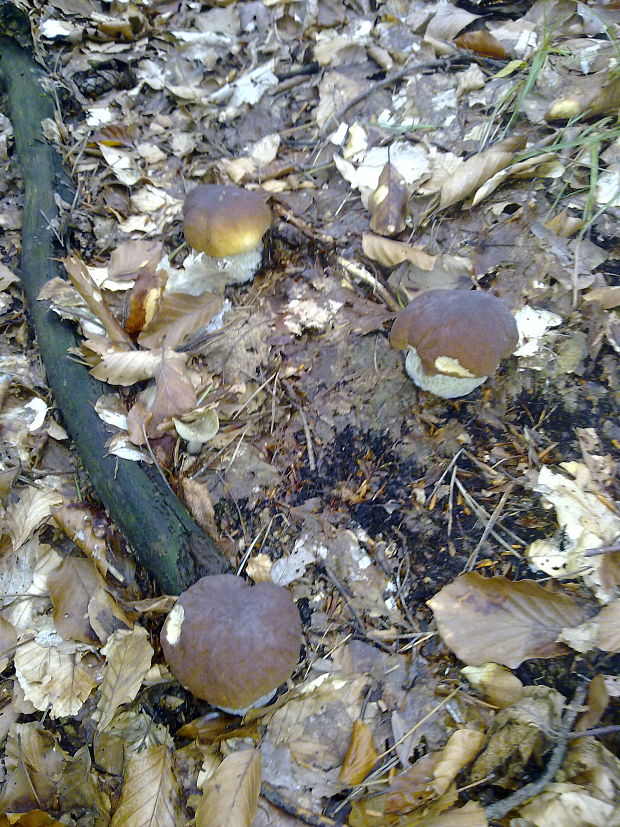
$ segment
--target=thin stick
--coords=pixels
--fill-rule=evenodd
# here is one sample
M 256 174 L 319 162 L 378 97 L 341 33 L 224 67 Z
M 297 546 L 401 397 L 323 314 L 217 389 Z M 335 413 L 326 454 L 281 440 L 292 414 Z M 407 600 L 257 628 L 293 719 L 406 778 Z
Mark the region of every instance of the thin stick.
M 379 281 L 377 277 L 361 266 L 353 262 L 350 262 L 341 256 L 337 256 L 336 262 L 350 275 L 355 279 L 371 287 L 381 298 L 388 307 L 396 313 L 401 309 L 398 303 L 387 288 Z
M 501 496 L 500 500 L 492 513 L 488 522 L 485 527 L 482 535 L 475 548 L 472 552 L 463 571 L 471 571 L 474 567 L 478 557 L 479 551 L 498 520 L 508 497 L 512 491 L 514 486 L 510 484 Z

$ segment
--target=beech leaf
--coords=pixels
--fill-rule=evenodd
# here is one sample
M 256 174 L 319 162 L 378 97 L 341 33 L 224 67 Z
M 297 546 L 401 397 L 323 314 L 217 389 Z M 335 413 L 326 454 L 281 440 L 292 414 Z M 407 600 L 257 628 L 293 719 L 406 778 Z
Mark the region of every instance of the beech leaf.
M 125 768 L 123 788 L 119 805 L 110 822 L 111 827 L 165 827 L 184 823 L 177 781 L 173 770 L 171 754 L 165 744 L 136 753 L 131 756 Z
M 551 593 L 534 581 L 525 580 L 514 582 L 502 576 L 485 578 L 475 572 L 459 576 L 427 602 L 434 613 L 439 632 L 445 644 L 466 664 L 475 666 L 491 661 L 515 668 L 526 659 L 555 657 L 566 652 L 565 646 L 555 642 L 563 628 L 579 625 L 584 619 L 584 613 L 577 603 L 566 595 Z
M 257 750 L 242 750 L 228 755 L 222 762 L 204 786 L 202 799 L 196 811 L 195 827 L 250 827 L 256 813 L 261 781 L 261 753 Z

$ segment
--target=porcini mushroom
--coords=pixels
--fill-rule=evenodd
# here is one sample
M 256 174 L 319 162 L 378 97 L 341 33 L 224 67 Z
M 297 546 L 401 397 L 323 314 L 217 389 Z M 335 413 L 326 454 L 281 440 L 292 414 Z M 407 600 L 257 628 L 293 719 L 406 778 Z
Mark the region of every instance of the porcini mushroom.
M 227 711 L 242 714 L 253 706 L 261 706 L 269 700 L 280 685 L 290 677 L 298 661 L 302 638 L 300 617 L 290 593 L 281 586 L 263 582 L 251 587 L 240 577 L 232 575 L 214 575 L 201 578 L 181 595 L 166 620 L 161 633 L 161 644 L 167 664 L 180 683 L 196 696 Z
M 188 194 L 183 208 L 184 220 L 184 235 L 189 246 L 198 253 L 202 253 L 206 264 L 225 271 L 227 283 L 242 283 L 251 279 L 260 266 L 262 255 L 262 238 L 271 224 L 272 217 L 270 209 L 260 194 L 235 186 L 213 185 L 199 185 Z
M 416 296 L 396 317 L 390 333 L 390 343 L 396 350 L 407 350 L 405 369 L 417 386 L 443 398 L 452 398 L 468 394 L 485 381 L 496 369 L 501 359 L 512 352 L 518 344 L 518 334 L 515 320 L 508 308 L 499 298 L 487 292 L 460 290 L 431 290 Z

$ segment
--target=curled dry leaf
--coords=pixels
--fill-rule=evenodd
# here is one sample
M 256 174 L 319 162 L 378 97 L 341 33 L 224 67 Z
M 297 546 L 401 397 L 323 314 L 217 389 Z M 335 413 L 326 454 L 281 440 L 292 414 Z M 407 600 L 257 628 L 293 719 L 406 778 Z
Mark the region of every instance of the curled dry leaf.
M 362 247 L 364 255 L 385 267 L 393 267 L 405 261 L 409 261 L 424 270 L 431 270 L 437 257 L 428 254 L 418 247 L 402 242 L 392 240 L 369 233 L 364 233 L 362 237 Z
M 433 787 L 437 795 L 445 793 L 460 771 L 471 762 L 480 750 L 485 739 L 484 734 L 480 731 L 469 729 L 461 729 L 453 733 L 444 747 L 438 760 L 433 769 Z
M 353 724 L 350 744 L 340 771 L 339 780 L 348 786 L 354 786 L 360 783 L 372 769 L 377 760 L 377 753 L 374 747 L 370 727 L 360 719 L 356 719 Z
M 498 707 L 503 708 L 512 704 L 519 700 L 523 692 L 523 684 L 510 670 L 496 663 L 486 663 L 479 667 L 473 666 L 464 667 L 461 671 L 470 683 L 482 696 L 485 700 Z
M 454 42 L 459 48 L 472 51 L 477 54 L 498 59 L 506 59 L 508 55 L 502 43 L 496 37 L 486 30 L 481 29 L 467 32 L 456 38 Z
M 409 194 L 409 190 L 403 177 L 391 163 L 387 163 L 381 173 L 377 187 L 369 199 L 368 206 L 371 213 L 370 228 L 376 233 L 386 236 L 392 236 L 404 230 Z
M 475 155 L 464 161 L 442 185 L 439 208 L 444 209 L 464 199 L 469 195 L 477 190 L 494 175 L 508 165 L 513 160 L 514 152 L 524 146 L 524 139 L 508 139 L 497 144 L 489 149 Z
M 257 750 L 243 750 L 227 756 L 204 786 L 202 799 L 196 811 L 196 827 L 250 827 L 256 813 L 261 781 L 261 753 Z
M 475 572 L 460 576 L 427 602 L 434 614 L 442 640 L 460 659 L 469 665 L 479 665 L 492 661 L 514 668 L 527 659 L 555 657 L 567 651 L 563 645 L 555 642 L 563 627 L 575 626 L 584 620 L 584 612 L 574 600 L 562 594 L 553 594 L 535 582 L 527 580 L 513 582 L 504 577 L 485 578 Z

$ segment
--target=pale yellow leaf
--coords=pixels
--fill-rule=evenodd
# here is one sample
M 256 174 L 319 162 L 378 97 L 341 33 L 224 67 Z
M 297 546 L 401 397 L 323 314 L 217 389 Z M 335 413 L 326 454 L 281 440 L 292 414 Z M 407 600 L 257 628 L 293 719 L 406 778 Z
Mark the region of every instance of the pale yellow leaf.
M 130 757 L 125 768 L 121 797 L 119 805 L 110 822 L 111 827 L 168 827 L 176 827 L 186 822 L 182 812 L 178 784 L 173 768 L 171 754 L 165 744 L 138 752 Z
M 123 350 L 105 354 L 100 361 L 90 372 L 97 379 L 111 384 L 128 386 L 147 379 L 153 378 L 162 360 L 162 351 L 127 351 Z M 174 351 L 168 351 L 167 355 L 184 363 L 186 358 L 184 354 L 174 354 Z
M 64 641 L 53 632 L 40 634 L 37 639 L 21 642 L 15 652 L 15 672 L 26 699 L 38 709 L 47 711 L 53 717 L 62 717 L 77 714 L 97 682 L 97 662 L 90 653 L 77 645 Z
M 433 787 L 438 796 L 446 792 L 458 773 L 472 761 L 481 748 L 486 736 L 481 731 L 468 729 L 460 729 L 453 733 L 442 750 L 438 761 L 433 768 Z
M 148 640 L 147 629 L 136 625 L 132 630 L 118 630 L 111 635 L 105 647 L 101 650 L 107 660 L 104 676 L 100 691 L 100 699 L 97 710 L 93 714 L 93 718 L 98 721 L 98 729 L 104 729 L 111 721 L 118 707 L 122 704 L 131 702 L 135 697 L 151 664 L 153 650 Z
M 202 799 L 196 811 L 196 827 L 250 827 L 256 812 L 261 780 L 261 753 L 257 750 L 243 750 L 227 756 L 204 786 Z

